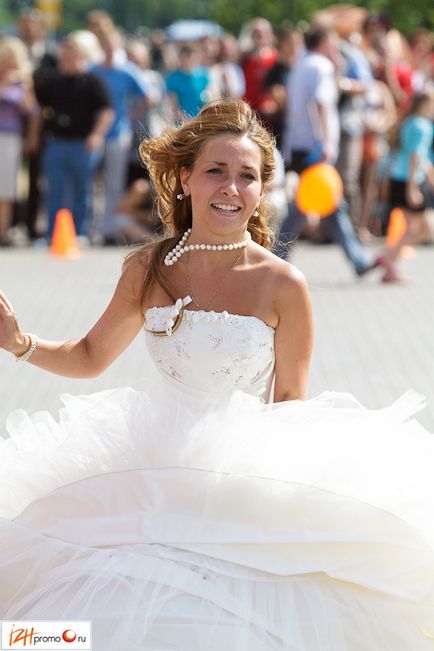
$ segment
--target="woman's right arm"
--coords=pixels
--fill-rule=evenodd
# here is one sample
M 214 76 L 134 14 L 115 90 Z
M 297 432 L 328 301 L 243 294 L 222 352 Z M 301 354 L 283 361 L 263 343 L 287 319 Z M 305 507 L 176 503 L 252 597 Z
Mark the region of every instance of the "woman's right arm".
M 426 157 L 425 150 L 425 145 L 431 146 L 432 134 L 432 125 L 426 126 L 425 121 L 413 120 L 408 134 L 411 148 L 411 154 L 409 164 L 409 169 L 406 189 L 407 199 L 409 203 L 412 207 L 416 208 L 423 203 L 424 198 L 418 178 L 418 174 L 420 167 L 424 168 L 429 180 L 429 168 L 430 162 L 428 157 Z M 423 151 L 423 157 L 420 155 Z
M 307 282 L 299 270 L 289 264 L 285 263 L 276 279 L 275 288 L 275 302 L 279 320 L 275 332 L 275 355 L 276 359 L 275 370 L 274 402 L 280 402 L 290 400 L 303 400 L 307 399 L 308 383 L 308 376 L 313 345 L 313 322 L 311 302 Z
M 410 159 L 409 174 L 406 186 L 406 194 L 407 200 L 410 206 L 416 208 L 422 203 L 424 198 L 421 190 L 419 185 L 416 180 L 416 174 L 420 164 L 420 160 L 419 156 L 415 153 L 413 153 Z
M 40 340 L 37 348 L 28 361 L 34 365 L 59 375 L 76 378 L 91 378 L 100 375 L 127 347 L 134 339 L 143 325 L 143 316 L 140 304 L 141 291 L 146 271 L 145 264 L 137 260 L 126 265 L 110 303 L 101 317 L 88 333 L 80 339 L 57 342 Z M 27 339 L 20 329 L 12 306 L 4 294 L 0 293 L 0 347 L 18 356 L 26 352 L 29 346 Z

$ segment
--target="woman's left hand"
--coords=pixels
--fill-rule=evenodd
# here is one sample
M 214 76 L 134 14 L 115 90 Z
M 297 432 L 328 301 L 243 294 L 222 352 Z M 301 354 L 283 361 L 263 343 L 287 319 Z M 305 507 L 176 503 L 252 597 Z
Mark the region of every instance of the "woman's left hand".
M 406 190 L 407 200 L 410 206 L 414 208 L 418 208 L 423 202 L 423 195 L 419 188 L 416 184 L 408 183 Z
M 22 152 L 24 156 L 27 156 L 32 154 L 38 151 L 39 143 L 39 139 L 35 136 L 31 137 L 29 136 L 23 141 Z
M 98 133 L 92 133 L 88 135 L 85 141 L 85 146 L 88 151 L 93 152 L 98 150 L 102 148 L 104 143 L 104 136 Z

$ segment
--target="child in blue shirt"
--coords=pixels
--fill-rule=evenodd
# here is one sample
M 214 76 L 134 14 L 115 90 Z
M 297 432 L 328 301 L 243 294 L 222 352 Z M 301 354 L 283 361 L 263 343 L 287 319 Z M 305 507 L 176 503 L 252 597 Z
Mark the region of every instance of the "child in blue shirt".
M 415 244 L 429 240 L 430 234 L 430 228 L 427 218 L 427 213 L 428 204 L 422 188 L 427 181 L 434 186 L 434 174 L 431 158 L 431 152 L 433 137 L 434 97 L 428 93 L 423 93 L 414 97 L 412 105 L 408 115 L 402 121 L 399 130 L 399 142 L 396 150 L 393 154 L 393 159 L 390 170 L 390 208 L 401 208 L 405 217 L 407 229 L 403 236 L 386 254 L 385 259 L 388 267 L 382 282 L 400 282 L 404 280 L 397 271 L 395 265 L 403 246 Z
M 210 89 L 210 74 L 207 68 L 197 65 L 195 61 L 195 51 L 189 46 L 183 46 L 180 51 L 180 67 L 169 74 L 166 79 L 166 88 L 170 98 L 175 119 L 183 116 L 194 117 L 208 100 L 212 99 Z

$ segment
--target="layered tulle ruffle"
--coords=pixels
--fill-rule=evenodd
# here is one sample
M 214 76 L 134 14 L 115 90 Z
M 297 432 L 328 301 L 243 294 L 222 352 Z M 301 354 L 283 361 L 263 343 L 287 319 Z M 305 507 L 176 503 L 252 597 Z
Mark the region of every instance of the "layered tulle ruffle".
M 147 392 L 119 389 L 86 396 L 65 396 L 59 422 L 42 412 L 30 418 L 25 412 L 14 412 L 8 422 L 10 436 L 0 447 L 0 616 L 5 619 L 93 619 L 95 651 L 156 650 L 221 650 L 224 646 L 241 651 L 426 651 L 434 649 L 434 438 L 410 417 L 421 405 L 421 398 L 411 392 L 389 408 L 378 411 L 366 410 L 349 395 L 328 393 L 309 401 L 267 405 L 239 391 L 229 400 L 202 395 L 198 391 L 183 394 L 169 386 L 156 383 Z

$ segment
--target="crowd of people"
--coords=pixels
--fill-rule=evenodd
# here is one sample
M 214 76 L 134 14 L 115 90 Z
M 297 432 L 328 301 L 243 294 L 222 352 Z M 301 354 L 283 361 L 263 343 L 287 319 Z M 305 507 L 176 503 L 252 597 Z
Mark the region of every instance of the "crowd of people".
M 384 282 L 402 281 L 395 264 L 403 244 L 429 241 L 432 235 L 426 212 L 432 205 L 433 66 L 433 34 L 423 28 L 405 36 L 396 31 L 386 15 L 376 15 L 348 6 L 339 13 L 326 10 L 315 14 L 309 27 L 300 30 L 287 23 L 275 30 L 267 19 L 259 16 L 246 23 L 237 39 L 233 34 L 207 35 L 193 41 L 171 41 L 163 30 L 150 31 L 147 37 L 124 35 L 105 11 L 94 10 L 88 14 L 85 28 L 68 34 L 56 44 L 46 37 L 42 14 L 28 9 L 18 19 L 16 36 L 0 35 L 0 140 L 4 154 L 0 162 L 0 246 L 11 246 L 25 235 L 28 241 L 50 242 L 59 208 L 70 208 L 80 241 L 109 245 L 140 242 L 154 235 L 158 226 L 153 211 L 153 192 L 137 152 L 141 140 L 161 134 L 167 125 L 180 123 L 186 116 L 193 117 L 208 101 L 230 97 L 246 99 L 275 137 L 276 178 L 269 195 L 278 256 L 288 256 L 288 243 L 301 234 L 320 242 L 332 240 L 340 244 L 358 276 L 382 264 Z M 327 219 L 305 214 L 291 201 L 296 175 L 319 160 L 336 166 L 344 185 L 344 198 Z M 393 250 L 373 259 L 364 246 L 384 234 L 393 207 L 401 208 L 407 223 L 406 234 Z
M 19 164 L 24 138 L 33 184 L 44 178 L 47 215 L 41 232 L 48 242 L 57 229 L 56 211 L 69 202 L 80 238 L 100 237 L 103 243 L 144 242 L 128 252 L 110 303 L 86 335 L 53 342 L 22 330 L 10 299 L 0 290 L 0 348 L 17 360 L 62 377 L 88 379 L 101 375 L 143 330 L 147 354 L 139 389 L 127 386 L 81 395 L 63 394 L 58 421 L 47 412 L 16 410 L 7 419 L 8 436 L 0 440 L 0 618 L 7 624 L 25 622 L 90 623 L 94 651 L 135 649 L 287 651 L 434 651 L 434 597 L 434 439 L 413 417 L 425 405 L 422 395 L 410 390 L 385 409 L 365 409 L 354 395 L 330 390 L 308 400 L 308 377 L 313 345 L 313 316 L 308 284 L 300 270 L 280 259 L 289 255 L 288 242 L 307 228 L 340 244 L 358 276 L 381 266 L 384 282 L 399 282 L 396 261 L 403 245 L 427 238 L 425 181 L 430 178 L 432 141 L 431 50 L 408 70 L 397 60 L 392 63 L 390 29 L 383 18 L 366 16 L 359 34 L 352 24 L 346 39 L 339 36 L 328 15 L 320 14 L 303 34 L 284 28 L 277 50 L 272 27 L 263 17 L 252 20 L 240 36 L 251 44 L 238 58 L 238 43 L 230 36 L 180 45 L 160 39 L 125 41 L 108 15 L 92 12 L 86 29 L 67 35 L 54 53 L 44 50 L 32 76 L 24 43 L 17 37 L 3 37 L 2 90 L 3 149 L 0 165 Z M 300 200 L 281 200 L 287 180 L 326 167 L 339 179 L 339 169 L 346 192 L 317 220 Z M 380 256 L 372 257 L 361 240 L 376 233 L 366 201 L 374 205 L 379 169 L 390 182 L 387 203 L 402 212 L 408 226 L 404 234 Z M 3 193 L 2 240 L 7 245 L 15 194 Z M 154 231 L 153 192 L 165 235 L 154 242 L 145 241 Z M 388 383 L 387 369 L 379 368 L 379 378 Z M 39 222 L 28 222 L 38 235 Z

